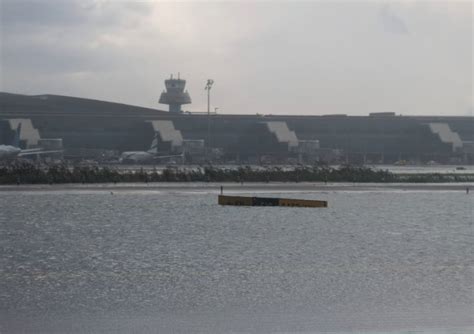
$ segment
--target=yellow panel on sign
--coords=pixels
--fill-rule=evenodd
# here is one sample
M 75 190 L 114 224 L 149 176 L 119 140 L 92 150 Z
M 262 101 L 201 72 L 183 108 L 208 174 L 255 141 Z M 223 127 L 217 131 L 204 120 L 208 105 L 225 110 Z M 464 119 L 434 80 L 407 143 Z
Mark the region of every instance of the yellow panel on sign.
M 290 199 L 289 199 L 279 199 L 279 206 L 300 207 L 327 207 L 327 201 L 313 200 Z
M 252 197 L 232 196 L 219 195 L 218 200 L 218 204 L 223 205 L 246 206 L 252 206 Z

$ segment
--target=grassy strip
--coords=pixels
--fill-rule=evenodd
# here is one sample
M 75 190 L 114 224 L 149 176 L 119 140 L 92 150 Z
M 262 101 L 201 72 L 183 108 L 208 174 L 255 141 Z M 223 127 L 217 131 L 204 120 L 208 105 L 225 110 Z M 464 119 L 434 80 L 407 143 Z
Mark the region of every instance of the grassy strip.
M 470 174 L 455 175 L 451 174 L 394 174 L 386 170 L 377 170 L 365 167 L 351 166 L 346 165 L 336 168 L 325 166 L 299 166 L 292 169 L 285 169 L 278 167 L 273 167 L 254 169 L 247 167 L 241 167 L 234 169 L 222 168 L 209 166 L 196 169 L 167 168 L 160 171 L 122 171 L 108 167 L 71 167 L 64 165 L 45 166 L 41 167 L 33 164 L 21 162 L 0 166 L 0 184 L 48 184 L 71 183 L 108 183 L 131 182 L 358 182 L 362 183 L 373 182 L 383 183 L 392 182 L 424 183 L 429 182 L 474 182 L 474 175 Z

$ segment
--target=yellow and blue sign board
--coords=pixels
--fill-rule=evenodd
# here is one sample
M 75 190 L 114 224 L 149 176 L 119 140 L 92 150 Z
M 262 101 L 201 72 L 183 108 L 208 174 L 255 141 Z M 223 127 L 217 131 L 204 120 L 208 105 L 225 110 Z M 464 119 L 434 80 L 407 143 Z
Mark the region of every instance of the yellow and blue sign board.
M 315 200 L 290 199 L 280 198 L 251 197 L 241 196 L 235 196 L 219 195 L 218 200 L 218 204 L 221 205 L 246 206 L 271 206 L 294 207 L 327 207 L 328 205 L 327 201 Z

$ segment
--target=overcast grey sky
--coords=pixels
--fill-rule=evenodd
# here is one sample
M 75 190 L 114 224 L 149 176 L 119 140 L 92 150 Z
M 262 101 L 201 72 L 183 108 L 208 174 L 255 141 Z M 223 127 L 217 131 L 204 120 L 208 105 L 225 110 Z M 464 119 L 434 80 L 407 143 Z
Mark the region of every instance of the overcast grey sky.
M 157 102 L 164 85 L 163 81 L 172 73 L 181 72 L 193 101 L 185 110 L 204 110 L 206 106 L 205 84 L 207 77 L 216 80 L 212 92 L 212 105 L 222 113 L 301 114 L 316 114 L 344 113 L 353 115 L 387 111 L 410 115 L 472 115 L 473 97 L 473 7 L 471 1 L 381 1 L 359 2 L 352 1 L 260 2 L 153 2 L 82 0 L 51 1 L 1 0 L 1 73 L 0 90 L 14 93 L 35 94 L 47 93 L 92 98 L 163 109 L 168 109 Z

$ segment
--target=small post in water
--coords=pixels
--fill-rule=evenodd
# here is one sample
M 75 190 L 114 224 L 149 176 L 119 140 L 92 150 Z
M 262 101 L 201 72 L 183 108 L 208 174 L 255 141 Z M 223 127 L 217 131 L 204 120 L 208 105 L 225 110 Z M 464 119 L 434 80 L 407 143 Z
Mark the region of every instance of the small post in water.
M 221 184 L 220 189 L 220 193 L 222 196 L 223 192 L 223 187 Z

